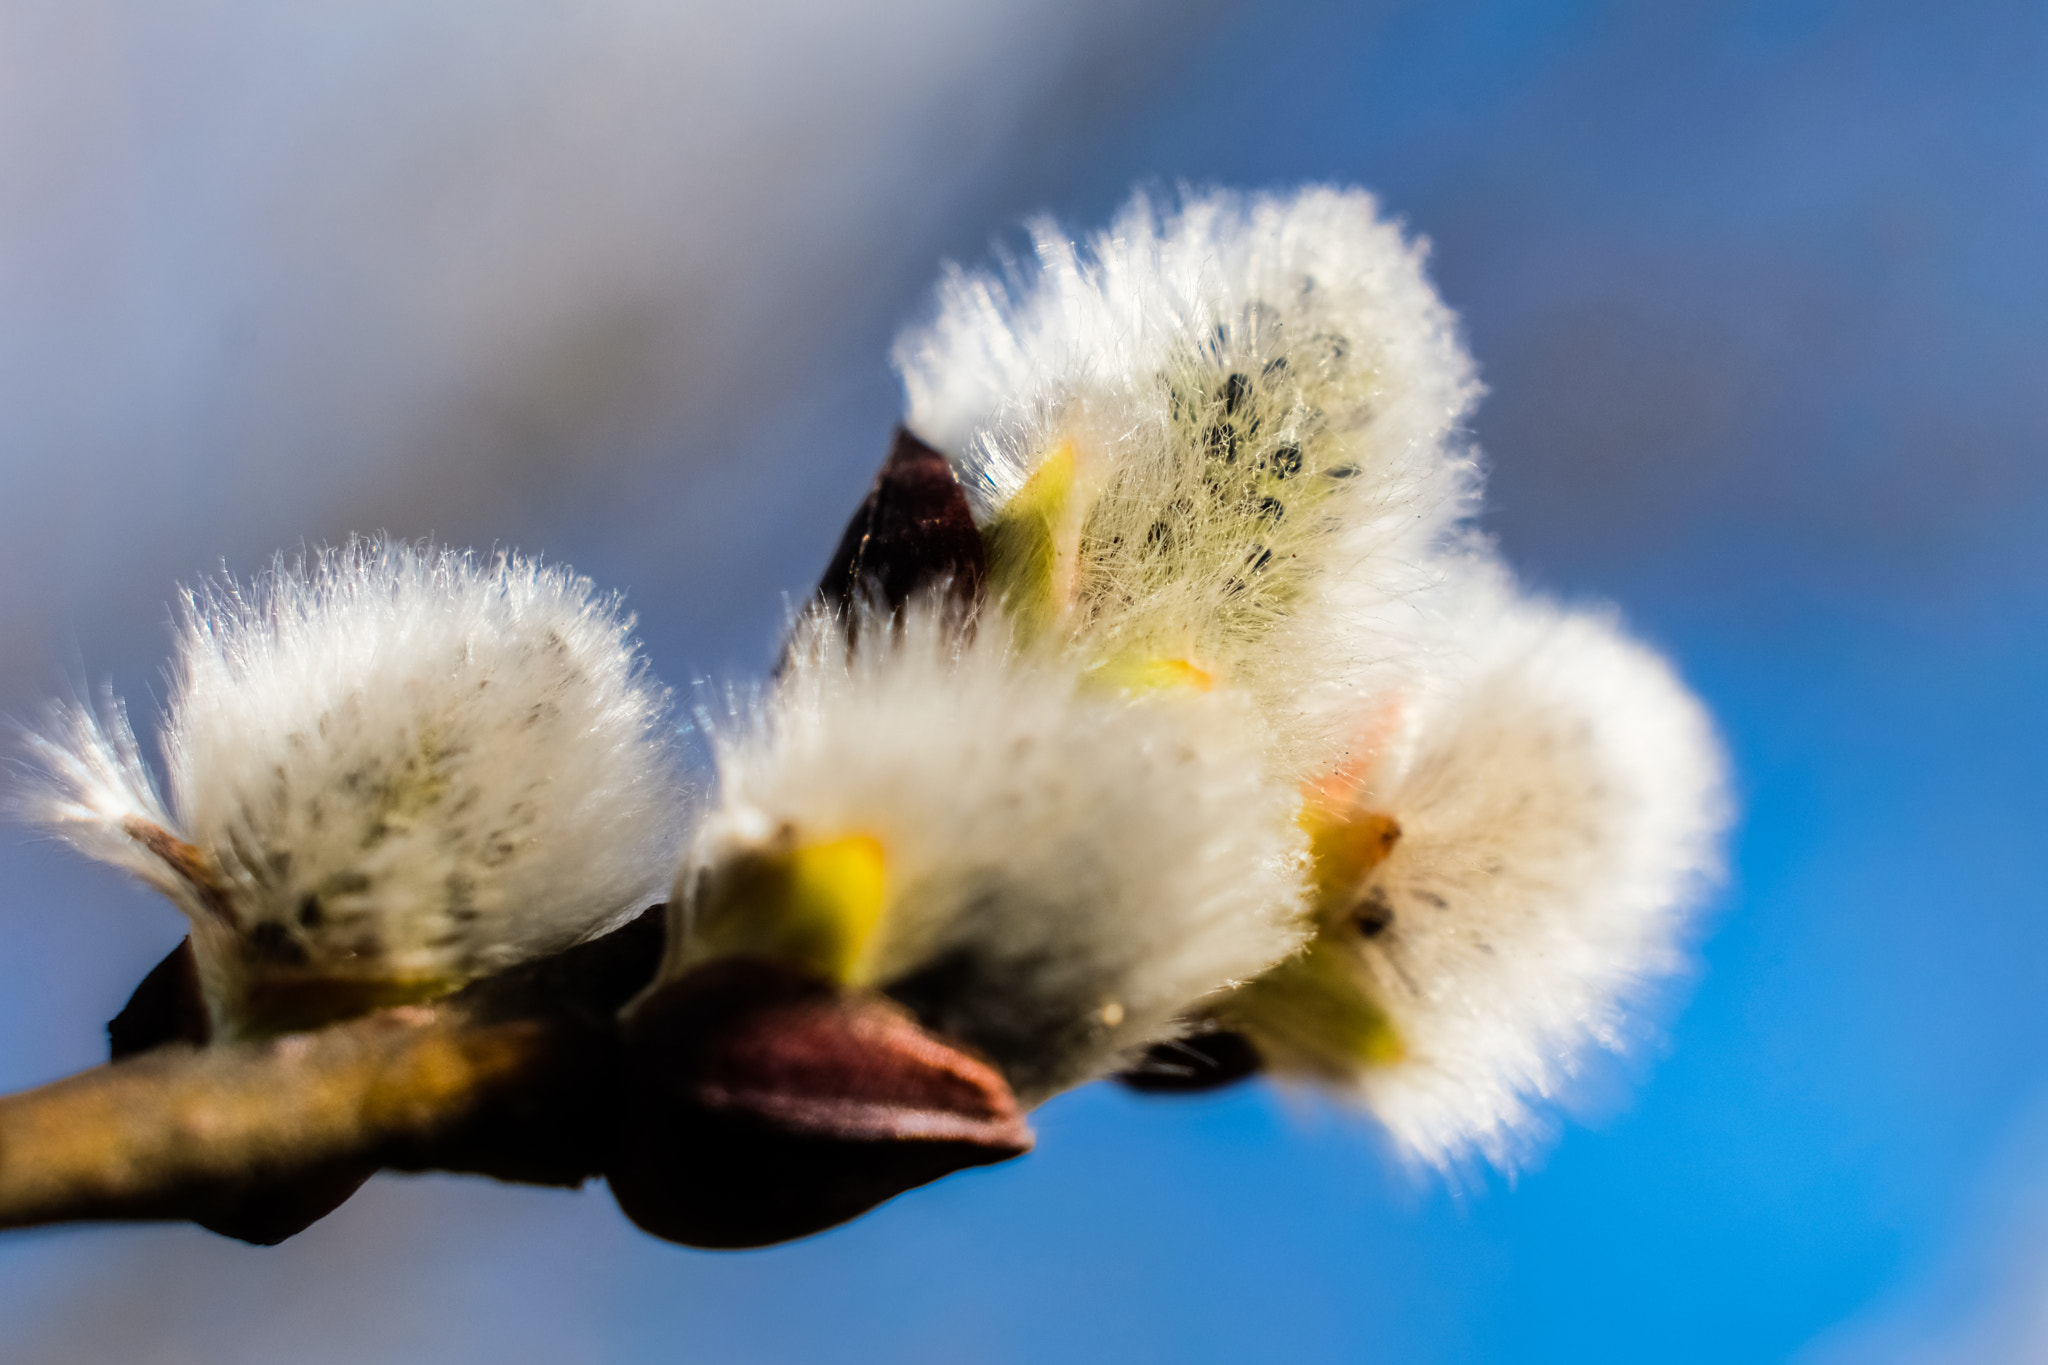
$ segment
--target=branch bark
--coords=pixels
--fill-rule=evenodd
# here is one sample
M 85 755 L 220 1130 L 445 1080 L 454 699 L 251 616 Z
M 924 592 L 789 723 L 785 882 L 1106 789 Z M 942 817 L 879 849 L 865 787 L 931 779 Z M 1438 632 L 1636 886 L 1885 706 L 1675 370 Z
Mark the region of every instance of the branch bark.
M 415 1007 L 261 1045 L 165 1048 L 0 1101 L 0 1227 L 86 1219 L 199 1218 L 234 1205 L 253 1190 L 358 1163 L 437 1165 L 433 1150 L 495 1101 L 532 1090 L 536 1074 L 559 1068 L 567 1049 L 558 1031 L 542 1020 L 478 1026 L 457 1012 Z
M 463 1171 L 530 1183 L 574 1185 L 602 1170 L 617 1107 L 617 1010 L 653 976 L 661 951 L 660 908 L 604 938 L 473 986 L 433 1005 L 391 1009 L 323 1029 L 264 1042 L 202 1046 L 173 1041 L 31 1091 L 0 1099 L 0 1228 L 86 1220 L 191 1219 L 247 1240 L 275 1243 L 326 1214 L 377 1168 Z
M 0 1102 L 0 1228 L 89 1220 L 187 1219 L 244 1241 L 275 1244 L 331 1212 L 377 1169 L 454 1171 L 526 1183 L 572 1186 L 605 1175 L 627 1214 L 654 1234 L 695 1246 L 746 1247 L 808 1235 L 952 1171 L 1022 1155 L 1033 1138 L 1000 1072 L 928 1032 L 899 1004 L 760 959 L 723 959 L 663 985 L 622 1029 L 619 1012 L 651 981 L 662 958 L 663 906 L 610 935 L 473 985 L 433 1005 L 401 1007 L 269 1042 L 206 1045 L 189 960 L 174 954 L 147 979 L 110 1030 L 119 1060 Z

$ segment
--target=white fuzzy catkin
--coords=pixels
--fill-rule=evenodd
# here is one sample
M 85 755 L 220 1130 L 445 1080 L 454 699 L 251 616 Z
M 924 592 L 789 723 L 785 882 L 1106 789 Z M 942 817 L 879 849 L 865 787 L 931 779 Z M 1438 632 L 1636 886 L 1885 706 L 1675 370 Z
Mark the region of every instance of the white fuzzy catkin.
M 886 857 L 887 893 L 871 979 L 944 1035 L 975 1048 L 999 1065 L 1025 1105 L 1120 1066 L 1134 1050 L 1172 1034 L 1188 1006 L 1256 975 L 1300 943 L 1299 888 L 1303 858 L 1291 787 L 1266 779 L 1252 719 L 1240 698 L 1174 689 L 1134 698 L 1087 685 L 1070 669 L 1016 653 L 995 620 L 961 643 L 952 617 L 926 603 L 912 607 L 897 633 L 875 622 L 850 655 L 830 614 L 814 613 L 801 623 L 787 670 L 770 694 L 718 738 L 719 806 L 701 825 L 673 896 L 672 969 L 693 960 L 688 903 L 698 877 L 777 838 L 803 843 L 859 835 L 878 840 Z
M 275 569 L 247 592 L 230 582 L 201 588 L 185 599 L 162 741 L 170 800 L 161 799 L 120 708 L 59 707 L 30 745 L 44 779 L 29 795 L 28 814 L 90 855 L 124 868 L 171 897 L 187 915 L 217 1027 L 243 1032 L 250 987 L 337 980 L 429 993 L 582 939 L 657 898 L 673 864 L 681 807 L 665 726 L 666 695 L 649 680 L 616 603 L 563 569 L 504 554 L 483 562 L 461 552 L 360 540 Z M 192 847 L 169 858 L 141 837 L 149 825 Z
M 1401 603 L 1431 580 L 1434 549 L 1472 508 L 1478 478 L 1460 423 L 1480 392 L 1455 323 L 1424 275 L 1425 244 L 1408 241 L 1363 191 L 1310 187 L 1286 195 L 1186 194 L 1170 212 L 1137 195 L 1105 231 L 1078 245 L 1049 222 L 1035 224 L 1037 266 L 1000 277 L 951 269 L 941 284 L 938 317 L 899 340 L 895 355 L 908 395 L 907 425 L 954 460 L 981 522 L 993 524 L 1049 461 L 1069 451 L 1073 506 L 1059 509 L 1058 624 L 1091 668 L 1136 659 L 1180 659 L 1257 698 L 1276 729 L 1277 757 L 1291 761 L 1327 737 L 1331 715 L 1354 704 L 1359 691 L 1392 676 Z
M 1323 904 L 1317 946 L 1215 1013 L 1249 1029 L 1279 1071 L 1335 1082 L 1363 1100 L 1411 1155 L 1448 1167 L 1476 1152 L 1510 1167 L 1590 1045 L 1619 1046 L 1640 990 L 1675 969 L 1684 921 L 1709 877 L 1724 816 L 1720 755 L 1704 713 L 1664 664 L 1604 617 L 1525 600 L 1466 528 L 1479 478 L 1461 423 L 1480 391 L 1454 321 L 1425 278 L 1423 256 L 1362 192 L 1313 187 L 1280 195 L 1188 194 L 1165 212 L 1141 194 L 1084 246 L 1039 223 L 1036 268 L 947 275 L 936 320 L 898 341 L 910 427 L 953 459 L 989 541 L 1000 607 L 1084 674 L 1153 685 L 1180 676 L 1252 699 L 1262 717 L 1266 770 L 1319 792 L 1353 783 L 1359 812 L 1393 816 L 1403 834 L 1359 894 L 1377 897 L 1362 921 Z M 1260 1000 L 1283 1011 L 1257 1028 Z
M 1406 1055 L 1381 1066 L 1310 1053 L 1278 1056 L 1279 1067 L 1348 1083 L 1408 1153 L 1447 1168 L 1475 1153 L 1510 1171 L 1544 1131 L 1548 1102 L 1558 1099 L 1592 1047 L 1620 1050 L 1631 1038 L 1630 1014 L 1646 990 L 1681 967 L 1687 917 L 1713 881 L 1728 809 L 1722 753 L 1705 712 L 1659 656 L 1625 636 L 1608 612 L 1570 610 L 1516 594 L 1505 572 L 1481 560 L 1463 567 L 1442 592 L 1443 634 L 1430 661 L 1433 682 L 1410 693 L 1377 762 L 1360 773 L 1356 808 L 1393 815 L 1402 833 L 1368 883 L 1376 913 L 1391 920 L 1370 936 L 1349 932 L 1341 914 L 1326 926 L 1360 991 L 1385 1011 Z

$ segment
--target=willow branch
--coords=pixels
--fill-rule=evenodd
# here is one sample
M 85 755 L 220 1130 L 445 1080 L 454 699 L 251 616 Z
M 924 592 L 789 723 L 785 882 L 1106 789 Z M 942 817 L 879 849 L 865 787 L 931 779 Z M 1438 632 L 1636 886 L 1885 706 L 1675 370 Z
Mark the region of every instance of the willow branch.
M 601 1170 L 617 1105 L 617 1008 L 651 976 L 660 951 L 659 910 L 603 939 L 465 990 L 436 1005 L 391 1009 L 328 1028 L 260 1043 L 163 1046 L 0 1101 L 0 1228 L 84 1220 L 190 1218 L 253 1241 L 279 1241 L 328 1211 L 378 1167 L 465 1171 L 536 1183 L 575 1184 Z
M 622 1030 L 619 1011 L 651 981 L 662 955 L 662 906 L 608 936 L 476 984 L 431 1006 L 405 1006 L 267 1042 L 208 1045 L 189 952 L 181 948 L 150 974 L 109 1030 L 118 1061 L 0 1102 L 0 1228 L 86 1220 L 187 1219 L 244 1241 L 275 1244 L 336 1209 L 378 1168 L 449 1170 L 529 1183 L 572 1185 L 603 1174 L 629 1216 L 654 1234 L 696 1246 L 748 1247 L 810 1234 L 948 1172 L 1020 1156 L 1034 1141 L 1006 1081 L 994 1068 L 925 1030 L 901 1005 L 766 959 L 741 957 L 709 963 L 653 992 Z
M 456 1013 L 416 1007 L 262 1045 L 163 1049 L 0 1100 L 0 1227 L 63 1221 L 201 1216 L 250 1189 L 349 1163 L 434 1165 L 433 1151 L 506 1095 L 532 1092 L 534 1074 L 559 1064 L 564 1039 L 544 1020 L 477 1026 Z

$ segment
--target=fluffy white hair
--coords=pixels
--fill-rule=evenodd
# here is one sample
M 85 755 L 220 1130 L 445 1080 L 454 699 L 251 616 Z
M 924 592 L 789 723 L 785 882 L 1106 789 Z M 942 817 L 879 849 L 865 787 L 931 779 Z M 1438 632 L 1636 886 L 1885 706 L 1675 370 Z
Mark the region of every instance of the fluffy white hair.
M 1346 708 L 1396 654 L 1379 625 L 1433 578 L 1431 553 L 1473 505 L 1477 469 L 1460 423 L 1480 392 L 1454 320 L 1425 277 L 1426 244 L 1408 240 L 1363 191 L 1312 187 L 1281 195 L 1187 193 L 1171 212 L 1138 194 L 1105 231 L 1078 245 L 1047 220 L 1035 224 L 1037 268 L 1011 267 L 1006 277 L 949 269 L 935 320 L 899 339 L 895 355 L 908 395 L 908 426 L 953 459 L 983 524 L 994 522 L 1055 451 L 1071 452 L 1076 507 L 1068 517 L 1064 626 L 1093 664 L 1126 654 L 1185 659 L 1259 698 L 1284 750 L 1327 737 L 1328 714 Z
M 1447 1169 L 1476 1153 L 1511 1171 L 1546 1129 L 1546 1113 L 1594 1046 L 1621 1051 L 1645 989 L 1682 967 L 1685 924 L 1718 872 L 1718 842 L 1729 815 L 1723 756 L 1707 714 L 1659 656 L 1626 636 L 1608 611 L 1570 610 L 1516 593 L 1505 571 L 1481 559 L 1464 566 L 1440 594 L 1444 632 L 1430 661 L 1433 683 L 1412 693 L 1375 762 L 1361 771 L 1355 808 L 1394 816 L 1401 836 L 1362 890 L 1369 899 L 1363 934 L 1337 914 L 1323 927 L 1359 991 L 1388 1017 L 1402 1056 L 1376 1066 L 1301 1047 L 1279 1051 L 1278 1066 L 1350 1085 L 1408 1153 Z
M 1466 528 L 1479 478 L 1461 423 L 1480 391 L 1454 321 L 1424 276 L 1424 254 L 1362 192 L 1315 186 L 1282 195 L 1187 194 L 1167 212 L 1141 194 L 1085 246 L 1038 223 L 1036 269 L 947 274 L 936 319 L 898 342 L 912 428 L 954 460 L 990 546 L 993 587 L 1026 636 L 1050 635 L 1070 668 L 1111 678 L 1193 676 L 1257 707 L 1266 745 L 1254 763 L 1321 788 L 1353 782 L 1359 811 L 1392 816 L 1404 833 L 1359 893 L 1375 899 L 1361 920 L 1324 907 L 1315 949 L 1218 1013 L 1248 1026 L 1278 1068 L 1350 1086 L 1409 1152 L 1447 1167 L 1476 1151 L 1507 1167 L 1591 1042 L 1616 1047 L 1638 988 L 1675 968 L 1679 931 L 1711 868 L 1723 814 L 1721 759 L 1705 715 L 1664 664 L 1604 617 L 1525 600 Z M 1260 999 L 1285 1011 L 1264 1034 L 1256 1027 Z
M 1015 651 L 999 621 L 987 620 L 963 643 L 952 617 L 923 603 L 896 628 L 873 622 L 850 652 L 828 613 L 801 623 L 787 672 L 759 705 L 718 730 L 719 805 L 701 824 L 672 899 L 671 969 L 694 961 L 688 905 L 699 876 L 779 835 L 804 841 L 859 835 L 879 840 L 887 860 L 888 892 L 871 979 L 943 1032 L 993 1059 L 1026 1105 L 1117 1067 L 1135 1050 L 1173 1034 L 1188 1006 L 1258 974 L 1302 941 L 1300 886 L 1304 857 L 1291 784 L 1267 778 L 1256 719 L 1240 698 L 1174 689 L 1133 698 L 1088 685 L 1071 669 Z
M 274 569 L 247 592 L 229 580 L 200 587 L 184 600 L 162 742 L 171 800 L 161 798 L 120 706 L 58 706 L 28 745 L 41 771 L 26 812 L 89 855 L 119 866 L 169 895 L 187 915 L 217 1024 L 235 1032 L 251 983 L 302 980 L 410 981 L 443 988 L 584 938 L 659 896 L 679 841 L 680 794 L 664 722 L 668 698 L 648 677 L 617 603 L 566 570 L 503 553 L 485 562 L 461 552 L 362 539 Z

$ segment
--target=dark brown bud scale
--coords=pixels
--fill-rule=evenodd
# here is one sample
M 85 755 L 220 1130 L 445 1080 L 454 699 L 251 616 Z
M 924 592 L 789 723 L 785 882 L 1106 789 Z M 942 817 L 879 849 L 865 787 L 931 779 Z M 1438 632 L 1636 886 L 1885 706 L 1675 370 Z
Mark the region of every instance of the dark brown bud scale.
M 626 1023 L 625 1106 L 619 1151 L 607 1174 L 620 1205 L 644 1230 L 703 1248 L 759 1246 L 800 1237 L 847 1220 L 896 1195 L 960 1169 L 1011 1159 L 1031 1149 L 1033 1139 L 1007 1083 L 993 1067 L 925 1031 L 900 1007 L 874 993 L 842 989 L 765 959 L 742 957 L 712 962 L 663 987 L 638 1005 Z

